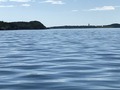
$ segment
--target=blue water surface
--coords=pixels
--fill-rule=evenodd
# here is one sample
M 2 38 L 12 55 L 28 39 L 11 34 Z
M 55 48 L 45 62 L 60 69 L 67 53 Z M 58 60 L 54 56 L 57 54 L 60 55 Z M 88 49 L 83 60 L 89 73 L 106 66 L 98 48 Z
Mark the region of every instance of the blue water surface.
M 114 29 L 116 28 L 111 29 L 105 28 L 107 29 L 65 29 L 51 30 L 53 29 L 47 30 L 28 30 L 8 31 L 0 31 L 0 90 L 120 90 L 120 29 Z

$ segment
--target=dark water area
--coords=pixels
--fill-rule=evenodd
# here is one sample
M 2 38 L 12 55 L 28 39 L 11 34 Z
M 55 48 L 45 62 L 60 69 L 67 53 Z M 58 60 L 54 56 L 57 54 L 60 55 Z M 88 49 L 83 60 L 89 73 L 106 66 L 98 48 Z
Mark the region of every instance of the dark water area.
M 28 31 L 24 30 L 20 31 L 1 31 L 0 34 L 0 90 L 120 90 L 120 29 L 109 29 L 73 29 L 67 30 L 63 29 L 59 30 L 32 30 Z

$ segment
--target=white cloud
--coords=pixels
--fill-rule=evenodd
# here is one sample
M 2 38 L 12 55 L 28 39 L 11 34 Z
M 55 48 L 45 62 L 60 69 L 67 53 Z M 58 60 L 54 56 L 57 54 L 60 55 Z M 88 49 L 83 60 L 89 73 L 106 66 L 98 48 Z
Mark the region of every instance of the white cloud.
M 35 1 L 33 0 L 0 0 L 0 4 L 1 2 L 0 7 L 0 8 L 11 7 L 19 6 L 28 7 L 30 6 L 29 2 Z M 23 3 L 20 5 L 4 5 L 3 2 L 12 2 Z
M 114 6 L 104 6 L 102 7 L 98 7 L 88 10 L 91 11 L 106 11 L 111 10 L 115 10 L 117 8 Z
M 29 2 L 33 0 L 0 0 L 0 2 L 9 2 L 7 1 L 12 2 Z
M 20 6 L 28 7 L 31 5 L 29 4 L 23 4 Z
M 13 5 L 0 5 L 0 8 L 8 8 L 6 7 L 10 8 L 11 7 L 16 7 Z
M 5 2 L 9 0 L 7 0 L 0 0 L 0 2 Z
M 10 0 L 8 1 L 15 2 L 30 2 L 32 0 Z
M 46 0 L 42 2 L 39 3 L 45 3 L 58 4 L 62 4 L 60 5 L 65 4 L 62 0 Z

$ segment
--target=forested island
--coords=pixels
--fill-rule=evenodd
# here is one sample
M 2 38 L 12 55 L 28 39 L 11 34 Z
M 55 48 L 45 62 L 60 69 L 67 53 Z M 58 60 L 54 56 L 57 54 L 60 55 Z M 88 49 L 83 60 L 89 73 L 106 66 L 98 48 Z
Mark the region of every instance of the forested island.
M 24 30 L 29 29 L 29 30 L 32 29 L 46 29 L 46 26 L 41 23 L 42 22 L 37 21 L 23 22 L 24 21 L 16 22 L 8 22 L 0 21 L 0 30 L 22 30 L 26 29 Z
M 67 26 L 69 25 L 65 26 L 59 26 L 49 27 L 52 29 L 69 29 L 80 28 L 84 29 L 85 28 L 120 28 L 120 24 L 116 23 L 108 25 L 98 25 L 98 26 L 87 24 L 89 25 L 76 26 Z

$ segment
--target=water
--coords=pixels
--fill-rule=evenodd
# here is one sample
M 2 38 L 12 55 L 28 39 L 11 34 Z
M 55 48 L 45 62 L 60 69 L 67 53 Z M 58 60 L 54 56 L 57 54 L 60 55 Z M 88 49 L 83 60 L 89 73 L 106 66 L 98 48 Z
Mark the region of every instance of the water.
M 85 29 L 67 30 L 63 29 L 65 30 L 38 30 L 24 31 L 26 30 L 20 31 L 1 31 L 0 34 L 0 90 L 120 90 L 120 29 Z

